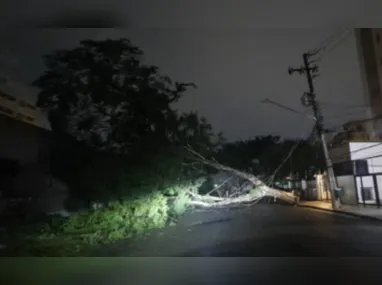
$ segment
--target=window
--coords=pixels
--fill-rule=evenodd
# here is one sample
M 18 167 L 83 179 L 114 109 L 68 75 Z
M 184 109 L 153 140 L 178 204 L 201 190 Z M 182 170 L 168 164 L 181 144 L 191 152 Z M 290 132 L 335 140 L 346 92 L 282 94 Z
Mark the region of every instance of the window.
M 371 187 L 362 187 L 361 190 L 361 195 L 363 195 L 364 201 L 371 200 L 373 200 L 373 190 L 372 192 L 373 188 Z
M 355 161 L 354 162 L 354 169 L 355 175 L 368 175 L 368 164 L 367 160 L 357 160 Z

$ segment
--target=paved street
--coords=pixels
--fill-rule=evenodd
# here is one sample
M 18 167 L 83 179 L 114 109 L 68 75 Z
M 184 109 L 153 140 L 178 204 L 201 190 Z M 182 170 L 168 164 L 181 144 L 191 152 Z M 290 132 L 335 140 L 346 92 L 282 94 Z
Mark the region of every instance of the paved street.
M 176 227 L 155 232 L 144 241 L 129 247 L 124 243 L 120 243 L 97 254 L 107 256 L 240 256 L 244 257 L 251 256 L 376 256 L 382 256 L 382 222 L 372 221 L 325 212 L 313 209 L 278 205 L 257 205 L 243 209 L 227 210 L 218 210 L 191 214 L 182 219 L 180 224 Z

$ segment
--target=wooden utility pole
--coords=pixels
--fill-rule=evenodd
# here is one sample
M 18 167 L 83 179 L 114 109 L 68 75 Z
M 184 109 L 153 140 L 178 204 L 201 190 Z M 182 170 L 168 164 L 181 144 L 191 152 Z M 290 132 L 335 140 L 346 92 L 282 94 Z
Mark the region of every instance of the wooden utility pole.
M 321 139 L 322 143 L 323 150 L 326 162 L 329 184 L 332 199 L 332 206 L 335 210 L 339 205 L 336 204 L 340 201 L 337 201 L 335 193 L 337 187 L 332 162 L 329 156 L 326 140 L 324 133 L 323 121 L 323 117 L 316 99 L 315 89 L 314 88 L 313 79 L 318 76 L 318 66 L 313 64 L 308 59 L 317 53 L 303 53 L 303 65 L 299 68 L 289 68 L 288 71 L 290 75 L 297 72 L 301 75 L 305 74 L 307 79 L 309 88 L 309 92 L 304 93 L 301 99 L 302 105 L 312 108 L 316 122 L 316 129 L 318 137 Z

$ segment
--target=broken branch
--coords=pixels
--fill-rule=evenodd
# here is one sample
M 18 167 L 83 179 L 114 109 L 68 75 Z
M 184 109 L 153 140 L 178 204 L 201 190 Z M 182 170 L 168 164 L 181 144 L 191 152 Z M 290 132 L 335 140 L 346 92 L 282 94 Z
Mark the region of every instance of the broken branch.
M 258 202 L 262 197 L 271 196 L 276 197 L 287 202 L 294 203 L 295 201 L 295 195 L 284 191 L 270 188 L 257 177 L 253 175 L 230 167 L 219 163 L 216 160 L 212 161 L 204 157 L 189 146 L 184 148 L 198 161 L 204 164 L 219 170 L 229 172 L 252 183 L 257 190 L 251 193 L 241 195 L 236 197 L 232 197 L 241 192 L 240 190 L 236 192 L 228 198 L 221 198 L 208 195 L 215 191 L 228 181 L 229 179 L 222 184 L 212 190 L 206 195 L 201 195 L 190 192 L 188 192 L 189 196 L 194 199 L 190 201 L 191 205 L 203 207 L 215 207 L 228 206 L 238 204 L 246 204 L 250 203 L 253 204 Z

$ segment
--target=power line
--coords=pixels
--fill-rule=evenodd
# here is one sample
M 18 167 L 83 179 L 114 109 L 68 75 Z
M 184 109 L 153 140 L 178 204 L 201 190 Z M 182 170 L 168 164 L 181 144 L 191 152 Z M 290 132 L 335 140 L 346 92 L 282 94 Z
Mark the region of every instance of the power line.
M 380 145 L 382 145 L 382 142 L 378 143 L 378 144 L 366 147 L 349 152 L 352 153 L 352 154 L 363 150 L 372 148 L 376 147 Z
M 349 132 L 344 129 L 344 125 L 348 124 L 346 123 L 340 123 L 342 124 L 331 126 L 330 129 L 334 130 L 330 133 L 334 133 L 333 135 L 333 139 L 337 134 L 341 133 L 344 133 Z M 379 119 L 381 119 L 381 117 L 375 117 L 371 118 L 356 120 L 352 120 L 355 121 L 362 121 L 360 122 L 367 121 L 371 121 Z M 344 155 L 348 153 L 347 151 L 346 153 L 338 154 L 340 155 Z M 351 120 L 350 122 L 352 122 Z M 338 130 L 339 129 L 341 130 Z
M 312 119 L 316 119 L 312 116 L 309 116 L 307 112 L 304 112 L 298 111 L 285 105 L 281 104 L 278 103 L 274 101 L 267 98 L 262 101 L 262 103 L 269 103 L 277 106 L 281 108 L 285 109 L 294 113 L 300 115 L 311 118 Z
M 333 45 L 330 49 L 326 50 L 327 53 L 330 53 L 332 51 L 342 43 L 351 35 L 352 35 L 352 31 L 351 30 L 347 30 L 344 34 L 345 34 L 343 38 L 342 36 L 342 40 L 341 38 L 337 43 Z
M 369 120 L 366 115 L 366 110 L 364 109 L 360 109 L 354 108 L 344 109 L 339 111 L 338 109 L 334 110 L 332 110 L 324 108 L 324 112 L 329 119 L 344 119 L 350 121 L 365 121 Z M 358 118 L 349 118 L 352 116 L 356 116 Z
M 382 118 L 382 116 L 375 116 L 377 117 L 367 118 L 359 119 L 355 119 L 349 120 L 349 121 L 342 124 L 342 125 L 352 122 L 356 122 L 360 123 L 371 122 L 378 120 L 381 120 Z M 349 115 L 351 115 L 350 112 Z M 339 115 L 338 117 L 340 117 Z
M 317 122 L 313 127 L 311 131 L 308 136 L 305 136 L 305 134 L 302 135 L 299 141 L 298 141 L 293 145 L 285 158 L 279 165 L 273 173 L 269 178 L 266 183 L 268 185 L 272 183 L 276 174 L 285 164 L 291 157 L 293 154 L 297 149 L 304 141 L 308 140 L 314 135 L 316 128 Z
M 337 38 L 347 30 L 348 29 L 343 29 L 339 32 L 336 32 L 331 35 L 328 37 L 322 42 L 318 46 L 318 47 L 313 49 L 308 52 L 310 53 L 317 53 L 321 51 L 325 50 L 325 49 L 331 42 Z
M 351 109 L 354 108 L 366 108 L 370 106 L 366 104 L 362 105 L 348 105 L 340 103 L 336 103 L 324 101 L 320 101 L 320 104 L 326 105 L 328 106 L 339 107 Z
M 327 45 L 322 51 L 322 52 L 321 56 L 317 59 L 314 61 L 317 63 L 321 61 L 322 61 L 323 57 L 331 52 L 347 39 L 352 33 L 351 30 L 348 30 L 345 34 L 345 36 L 343 37 L 338 41 L 329 49 L 327 49 Z
M 382 145 L 382 142 L 376 144 L 375 145 L 369 146 L 355 150 L 354 151 L 346 152 L 339 154 L 337 154 L 333 157 L 338 158 L 339 158 L 349 154 L 353 154 L 363 150 L 370 149 L 376 147 L 380 145 Z
M 327 115 L 327 118 L 330 119 L 341 118 L 345 119 L 346 117 L 347 116 L 356 115 L 360 113 L 361 112 L 365 112 L 362 110 L 355 110 L 351 112 L 341 113 L 343 114 L 338 114 L 338 112 L 334 115 Z
M 356 160 L 365 160 L 375 158 L 382 157 L 382 153 L 379 153 L 376 155 L 365 157 L 363 157 Z

